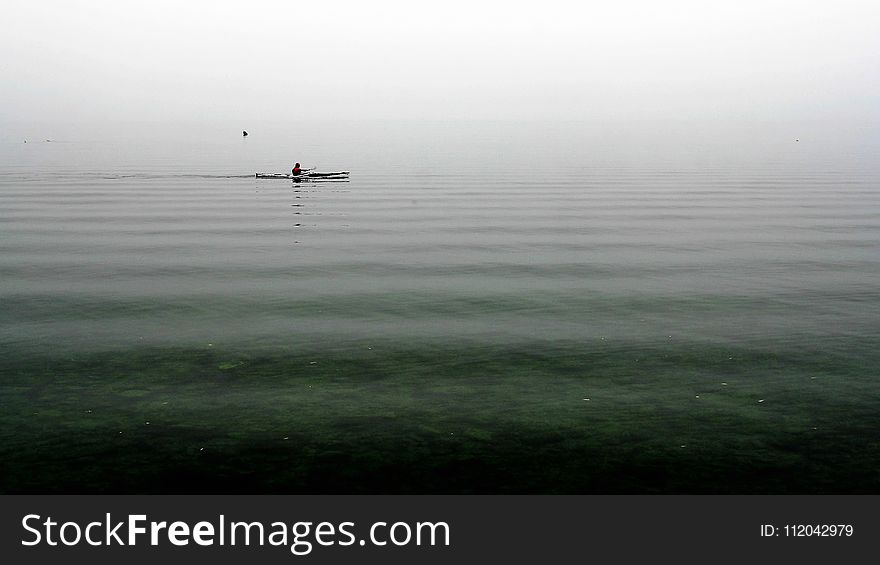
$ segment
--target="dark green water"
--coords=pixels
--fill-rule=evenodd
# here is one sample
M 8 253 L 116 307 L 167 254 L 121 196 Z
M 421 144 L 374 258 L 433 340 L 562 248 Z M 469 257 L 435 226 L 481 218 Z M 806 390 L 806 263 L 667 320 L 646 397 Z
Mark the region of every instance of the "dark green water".
M 217 128 L 203 128 L 171 141 L 148 129 L 90 137 L 74 131 L 49 144 L 3 139 L 0 160 L 0 481 L 2 492 L 412 492 L 749 493 L 880 492 L 880 170 L 875 163 L 877 131 L 753 126 L 708 133 L 680 126 L 645 132 L 610 125 L 362 124 L 344 127 L 314 124 L 252 132 L 245 141 Z M 350 183 L 296 184 L 247 176 L 254 171 L 280 171 L 293 159 L 329 170 L 352 169 Z

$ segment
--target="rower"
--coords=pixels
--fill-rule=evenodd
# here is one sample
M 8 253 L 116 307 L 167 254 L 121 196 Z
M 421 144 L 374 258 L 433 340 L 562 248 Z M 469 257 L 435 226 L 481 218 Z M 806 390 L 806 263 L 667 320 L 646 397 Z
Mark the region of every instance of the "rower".
M 296 162 L 292 170 L 292 175 L 296 176 L 300 175 L 302 171 L 300 163 Z
M 248 136 L 248 132 L 243 130 L 243 137 L 244 137 Z

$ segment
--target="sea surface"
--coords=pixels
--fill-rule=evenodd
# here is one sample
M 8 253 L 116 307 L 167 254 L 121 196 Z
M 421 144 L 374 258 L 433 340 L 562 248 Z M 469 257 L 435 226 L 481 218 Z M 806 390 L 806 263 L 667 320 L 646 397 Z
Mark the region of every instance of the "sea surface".
M 880 129 L 875 125 L 803 123 L 745 124 L 667 123 L 364 122 L 220 124 L 13 125 L 0 134 L 0 492 L 443 493 L 880 493 Z M 254 172 L 288 172 L 295 161 L 327 171 L 351 170 L 347 183 L 255 179 Z

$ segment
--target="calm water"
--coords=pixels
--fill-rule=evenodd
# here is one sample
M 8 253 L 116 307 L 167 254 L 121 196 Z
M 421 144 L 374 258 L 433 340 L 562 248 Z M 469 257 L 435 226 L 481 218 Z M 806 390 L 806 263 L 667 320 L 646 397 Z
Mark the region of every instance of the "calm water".
M 240 127 L 10 128 L 0 138 L 0 489 L 7 492 L 768 492 L 880 492 L 880 169 L 878 128 L 806 125 L 700 127 L 684 124 L 363 123 L 251 126 L 249 138 L 240 138 Z M 301 183 L 253 178 L 253 171 L 282 172 L 296 161 L 325 170 L 352 170 L 350 182 Z

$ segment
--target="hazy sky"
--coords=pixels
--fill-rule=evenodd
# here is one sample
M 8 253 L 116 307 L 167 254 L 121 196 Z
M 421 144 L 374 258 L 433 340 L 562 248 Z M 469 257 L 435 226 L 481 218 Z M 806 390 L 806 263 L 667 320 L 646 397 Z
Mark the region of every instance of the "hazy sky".
M 316 0 L 307 2 L 69 1 L 4 1 L 0 53 L 0 121 L 159 120 L 277 120 L 339 117 L 569 119 L 675 118 L 768 119 L 880 119 L 880 3 L 873 1 L 827 0 L 646 1 L 620 0 L 569 2 L 462 1 L 426 2 Z

